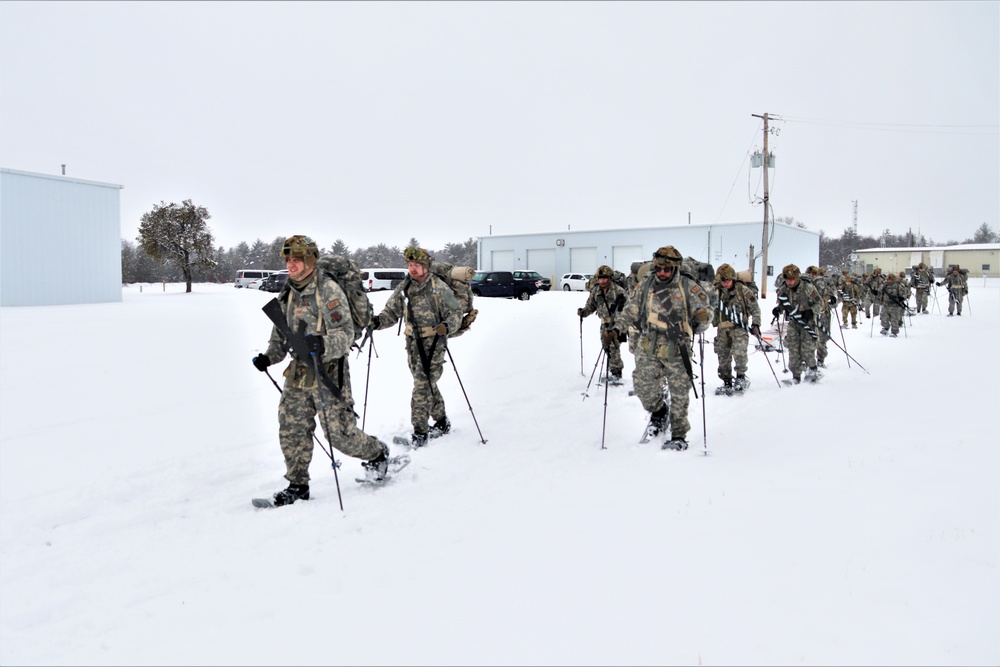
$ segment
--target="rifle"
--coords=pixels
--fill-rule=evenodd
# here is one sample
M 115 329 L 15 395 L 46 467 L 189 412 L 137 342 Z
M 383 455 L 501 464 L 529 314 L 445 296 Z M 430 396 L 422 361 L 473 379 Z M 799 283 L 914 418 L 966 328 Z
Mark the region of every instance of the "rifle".
M 287 348 L 295 360 L 301 363 L 312 365 L 318 378 L 331 392 L 337 398 L 341 397 L 341 391 L 324 372 L 309 349 L 306 339 L 304 320 L 299 322 L 299 332 L 294 332 L 288 323 L 280 303 L 276 298 L 272 298 L 262 309 L 279 333 L 284 337 Z

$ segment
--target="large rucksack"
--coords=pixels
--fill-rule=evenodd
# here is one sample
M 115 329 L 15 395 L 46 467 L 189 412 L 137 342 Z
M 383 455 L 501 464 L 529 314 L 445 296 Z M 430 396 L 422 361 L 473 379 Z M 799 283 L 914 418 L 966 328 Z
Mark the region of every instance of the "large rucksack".
M 759 298 L 760 293 L 759 288 L 754 280 L 753 280 L 751 271 L 746 270 L 736 272 L 736 281 L 748 287 L 753 292 L 754 296 Z
M 432 261 L 430 271 L 448 285 L 454 293 L 460 305 L 463 317 L 460 327 L 455 331 L 448 334 L 449 338 L 457 337 L 465 333 L 471 326 L 478 314 L 478 310 L 473 307 L 473 294 L 468 282 L 475 274 L 475 270 L 469 267 L 461 266 L 455 266 L 446 262 Z
M 680 274 L 696 281 L 702 289 L 711 294 L 714 288 L 715 272 L 713 266 L 709 263 L 702 262 L 690 257 L 685 257 L 682 262 Z
M 319 257 L 316 263 L 317 275 L 329 277 L 336 281 L 346 296 L 352 318 L 356 340 L 360 338 L 371 324 L 374 316 L 374 310 L 366 292 L 357 263 L 352 259 L 338 255 L 331 255 L 327 254 Z

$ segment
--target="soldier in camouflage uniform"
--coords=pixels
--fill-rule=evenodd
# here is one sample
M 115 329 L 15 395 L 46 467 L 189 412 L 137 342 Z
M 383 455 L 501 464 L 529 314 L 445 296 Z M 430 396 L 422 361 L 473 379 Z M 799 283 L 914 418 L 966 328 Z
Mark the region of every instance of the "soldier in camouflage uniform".
M 688 447 L 685 437 L 690 428 L 687 414 L 693 374 L 691 366 L 692 341 L 695 334 L 705 332 L 712 321 L 713 309 L 709 296 L 695 280 L 679 275 L 683 257 L 673 246 L 665 246 L 654 252 L 649 274 L 640 284 L 627 304 L 619 321 L 634 325 L 640 330 L 633 381 L 635 392 L 645 409 L 651 413 L 650 436 L 665 431 L 668 414 L 663 388 L 666 381 L 670 396 L 669 413 L 671 441 L 666 446 L 681 450 Z
M 928 294 L 930 286 L 935 282 L 932 271 L 927 268 L 924 262 L 920 262 L 914 269 L 911 275 L 913 284 L 916 290 L 916 308 L 918 313 L 927 314 Z
M 623 370 L 623 362 L 620 351 L 619 332 L 626 335 L 627 329 L 625 325 L 616 328 L 616 321 L 625 305 L 626 301 L 625 289 L 612 282 L 613 271 L 608 265 L 601 265 L 595 275 L 598 283 L 591 289 L 585 306 L 577 310 L 577 315 L 582 319 L 596 312 L 601 321 L 600 333 L 602 346 L 608 357 L 608 370 L 612 384 L 620 384 Z
M 942 281 L 935 283 L 939 286 L 946 285 L 949 293 L 949 301 L 948 316 L 951 317 L 957 305 L 957 314 L 961 317 L 963 300 L 968 291 L 966 275 L 962 273 L 958 265 L 952 265 L 952 270 L 943 277 Z
M 873 296 L 869 286 L 870 275 L 866 272 L 864 272 L 858 284 L 861 290 L 861 306 L 864 310 L 864 314 L 867 319 L 871 319 L 871 309 L 873 302 Z
M 630 273 L 626 281 L 626 302 L 633 297 L 639 284 L 648 276 L 650 266 L 649 262 L 636 261 L 632 263 L 630 269 Z M 636 347 L 640 336 L 640 332 L 638 328 L 630 323 L 627 328 L 628 344 L 629 352 L 634 356 L 636 353 Z
M 448 433 L 451 426 L 446 414 L 445 402 L 437 384 L 442 375 L 449 333 L 458 331 L 462 321 L 462 311 L 458 300 L 451 288 L 439 277 L 429 271 L 433 258 L 422 248 L 410 246 L 404 252 L 409 274 L 390 296 L 381 313 L 373 317 L 372 330 L 389 328 L 402 318 L 405 322 L 406 347 L 410 371 L 414 381 L 411 399 L 412 444 L 416 447 L 425 445 L 429 437 L 435 437 Z M 434 419 L 434 425 L 429 427 L 429 419 Z
M 718 329 L 713 345 L 718 358 L 718 374 L 724 384 L 721 393 L 743 392 L 749 385 L 746 373 L 748 366 L 748 356 L 749 334 L 759 336 L 761 313 L 754 291 L 736 280 L 736 271 L 728 264 L 721 264 L 717 270 L 715 283 L 717 299 L 713 323 Z M 733 380 L 733 367 L 735 361 L 736 380 Z
M 817 334 L 814 314 L 821 308 L 822 300 L 814 284 L 802 280 L 800 270 L 795 264 L 788 264 L 781 273 L 785 283 L 776 289 L 778 304 L 771 313 L 776 317 L 784 314 L 787 322 L 784 343 L 789 355 L 789 366 L 796 384 L 801 380 L 803 366 L 807 368 L 806 375 L 807 381 L 816 382 L 820 377 L 817 367 L 816 354 L 816 346 Z
M 886 282 L 886 276 L 882 274 L 881 268 L 875 267 L 869 280 L 867 285 L 872 295 L 872 300 L 873 304 L 872 313 L 872 317 L 879 317 L 880 313 L 880 309 L 882 302 L 882 290 Z
M 892 273 L 888 273 L 886 277 L 886 284 L 882 290 L 883 300 L 883 306 L 880 321 L 882 327 L 880 332 L 883 336 L 889 334 L 893 337 L 897 337 L 902 322 L 908 291 L 905 285 Z
M 825 360 L 828 355 L 827 342 L 830 336 L 831 318 L 831 311 L 835 309 L 838 289 L 832 279 L 826 278 L 817 266 L 809 266 L 806 272 L 820 296 L 822 301 L 818 318 L 816 356 L 818 367 L 825 367 Z M 844 279 L 849 279 L 850 275 L 846 275 Z
M 292 332 L 304 331 L 310 359 L 293 358 L 284 371 L 284 386 L 278 408 L 280 446 L 285 459 L 288 488 L 274 495 L 274 504 L 280 506 L 309 499 L 309 469 L 314 449 L 315 420 L 317 413 L 329 444 L 347 456 L 363 459 L 368 478 L 376 482 L 384 479 L 388 465 L 389 449 L 383 442 L 357 428 L 357 416 L 353 409 L 348 354 L 355 340 L 354 327 L 346 296 L 335 280 L 318 275 L 315 267 L 319 254 L 317 245 L 308 237 L 297 235 L 286 239 L 280 252 L 290 276 L 277 298 L 281 304 Z M 290 345 L 277 328 L 273 326 L 266 351 L 252 358 L 253 365 L 262 372 L 285 357 Z M 336 394 L 315 374 L 318 368 L 337 390 Z
M 841 298 L 843 303 L 841 313 L 844 328 L 848 326 L 848 320 L 850 316 L 852 328 L 857 328 L 858 312 L 858 304 L 861 299 L 861 288 L 849 277 L 845 282 L 841 290 Z

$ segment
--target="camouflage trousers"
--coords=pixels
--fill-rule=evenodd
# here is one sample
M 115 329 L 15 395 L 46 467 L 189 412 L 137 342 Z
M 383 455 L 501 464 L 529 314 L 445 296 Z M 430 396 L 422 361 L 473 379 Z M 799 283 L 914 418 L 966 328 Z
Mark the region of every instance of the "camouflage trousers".
M 713 346 L 718 358 L 718 376 L 724 381 L 733 379 L 733 362 L 735 362 L 735 369 L 736 375 L 745 375 L 748 365 L 748 357 L 749 333 L 741 327 L 731 326 L 733 327 L 720 327 L 717 331 Z
M 952 288 L 949 292 L 949 303 L 948 312 L 950 316 L 952 314 L 957 305 L 957 311 L 958 315 L 961 315 L 962 309 L 962 305 L 964 298 L 964 290 Z
M 616 339 L 605 349 L 608 362 L 608 370 L 611 375 L 621 376 L 623 371 L 624 365 L 620 350 L 621 343 Z
M 820 314 L 819 321 L 820 325 L 817 329 L 816 350 L 816 358 L 818 363 L 824 363 L 828 355 L 827 345 L 832 319 L 831 310 L 827 309 Z
M 803 365 L 809 368 L 816 368 L 816 352 L 817 342 L 804 327 L 794 322 L 787 322 L 784 341 L 789 357 L 789 368 L 796 379 L 800 378 Z
M 633 372 L 633 382 L 634 390 L 645 410 L 651 413 L 655 412 L 664 406 L 663 386 L 665 382 L 669 390 L 669 413 L 671 436 L 682 440 L 690 429 L 688 417 L 689 397 L 691 381 L 677 348 L 680 345 L 687 345 L 690 353 L 690 345 L 684 342 L 663 342 L 650 349 L 649 339 L 643 335 L 637 347 L 636 366 Z
M 368 435 L 357 427 L 357 419 L 349 392 L 346 400 L 335 398 L 325 386 L 308 389 L 289 387 L 286 383 L 278 407 L 279 440 L 286 466 L 285 478 L 292 484 L 308 484 L 310 479 L 309 470 L 314 448 L 315 419 L 318 415 L 328 442 L 332 447 L 346 455 L 368 461 L 375 458 L 382 452 L 382 445 L 376 437 Z
M 928 290 L 917 288 L 915 297 L 916 301 L 916 308 L 918 313 L 927 310 L 928 302 Z
M 844 302 L 843 304 L 841 313 L 842 317 L 843 325 L 847 327 L 849 316 L 850 316 L 852 326 L 853 325 L 857 325 L 858 311 L 857 305 L 851 302 Z
M 416 339 L 407 335 L 407 349 L 409 369 L 413 378 L 413 388 L 411 396 L 411 424 L 415 433 L 427 433 L 429 429 L 429 418 L 436 421 L 443 420 L 446 416 L 445 402 L 437 384 L 443 373 L 444 358 L 446 353 L 446 338 L 439 338 L 435 346 L 433 338 L 423 338 L 424 352 L 429 355 L 429 375 L 424 369 Z
M 903 307 L 894 305 L 887 305 L 883 307 L 880 318 L 880 322 L 882 330 L 890 330 L 892 334 L 898 333 L 900 327 L 902 323 L 903 313 Z

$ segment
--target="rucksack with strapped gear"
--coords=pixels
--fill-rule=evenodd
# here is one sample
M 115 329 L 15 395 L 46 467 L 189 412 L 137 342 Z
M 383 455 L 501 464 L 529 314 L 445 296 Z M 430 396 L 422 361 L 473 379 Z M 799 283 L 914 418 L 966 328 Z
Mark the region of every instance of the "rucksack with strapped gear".
M 454 266 L 448 262 L 432 261 L 430 267 L 430 271 L 450 287 L 460 304 L 463 317 L 460 327 L 456 331 L 448 333 L 448 338 L 455 338 L 467 332 L 478 315 L 478 310 L 473 307 L 473 294 L 468 282 L 475 276 L 475 270 L 470 267 L 462 266 Z
M 699 261 L 689 257 L 685 257 L 681 263 L 680 273 L 690 279 L 697 281 L 700 287 L 708 293 L 712 293 L 715 276 L 715 270 L 711 264 Z
M 372 322 L 374 314 L 374 310 L 364 286 L 361 276 L 361 272 L 356 262 L 352 259 L 338 255 L 326 254 L 319 257 L 316 263 L 316 269 L 319 275 L 335 280 L 346 296 L 354 328 L 355 341 L 359 339 Z
M 736 281 L 748 287 L 753 293 L 756 298 L 759 298 L 760 292 L 756 282 L 753 280 L 751 271 L 746 270 L 736 272 Z

